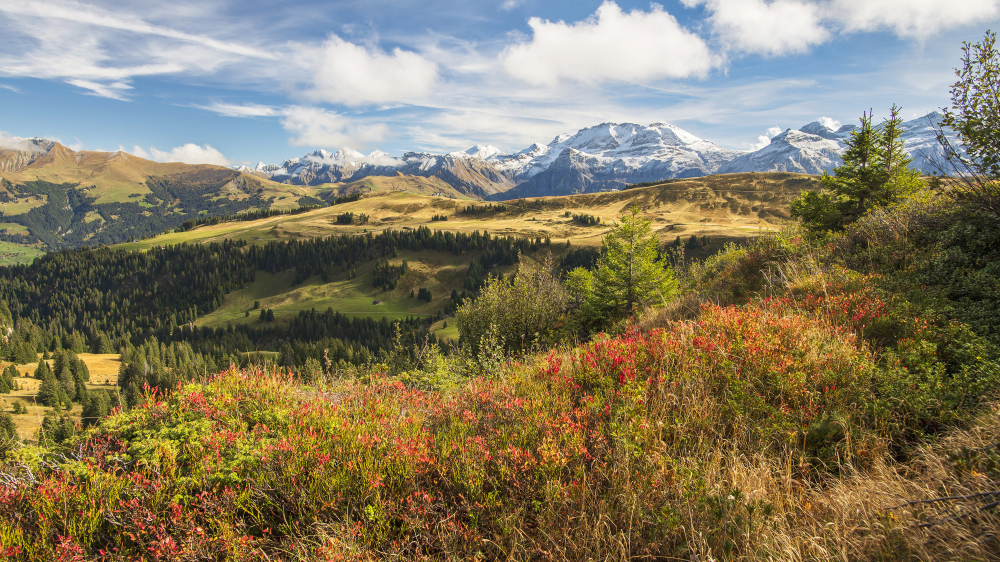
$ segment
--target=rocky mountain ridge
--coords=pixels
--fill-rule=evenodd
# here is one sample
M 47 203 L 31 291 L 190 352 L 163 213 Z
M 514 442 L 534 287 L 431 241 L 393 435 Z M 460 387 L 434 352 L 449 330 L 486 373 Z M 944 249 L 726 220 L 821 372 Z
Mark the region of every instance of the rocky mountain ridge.
M 276 182 L 303 186 L 355 181 L 371 176 L 409 175 L 438 178 L 473 197 L 492 199 L 566 195 L 616 189 L 631 183 L 699 177 L 716 173 L 767 172 L 773 171 L 818 174 L 829 172 L 841 163 L 840 155 L 854 126 L 848 125 L 835 129 L 815 121 L 797 129 L 788 129 L 771 139 L 770 144 L 752 152 L 727 149 L 668 123 L 656 123 L 646 126 L 630 123 L 605 123 L 570 134 L 559 135 L 546 145 L 537 143 L 512 154 L 504 154 L 491 145 L 477 145 L 465 151 L 442 155 L 410 151 L 397 158 L 379 150 L 366 155 L 347 148 L 332 152 L 321 150 L 275 165 L 260 164 L 254 169 L 240 168 Z M 926 172 L 937 171 L 943 158 L 936 139 L 941 114 L 935 112 L 903 124 L 905 147 L 914 159 L 914 167 Z

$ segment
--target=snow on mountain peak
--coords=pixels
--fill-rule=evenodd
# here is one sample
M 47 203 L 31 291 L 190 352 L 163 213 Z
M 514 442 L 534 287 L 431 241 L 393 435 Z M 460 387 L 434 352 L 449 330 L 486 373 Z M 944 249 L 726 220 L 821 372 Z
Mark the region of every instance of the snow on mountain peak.
M 485 161 L 495 157 L 504 156 L 503 152 L 499 149 L 491 145 L 478 145 L 478 144 L 466 150 L 450 153 L 447 155 L 456 158 L 477 158 Z

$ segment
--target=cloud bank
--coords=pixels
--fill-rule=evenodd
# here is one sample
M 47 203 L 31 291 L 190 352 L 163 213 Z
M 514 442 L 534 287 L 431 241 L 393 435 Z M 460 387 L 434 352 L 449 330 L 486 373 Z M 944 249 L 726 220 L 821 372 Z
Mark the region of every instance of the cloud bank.
M 345 117 L 319 108 L 294 106 L 284 110 L 281 125 L 294 135 L 287 140 L 291 146 L 312 146 L 365 148 L 370 144 L 384 140 L 388 135 L 388 127 L 382 123 L 368 124 L 356 123 Z
M 159 162 L 180 162 L 188 164 L 211 164 L 223 166 L 229 165 L 230 161 L 219 151 L 208 144 L 202 146 L 192 143 L 187 143 L 167 151 L 161 151 L 152 146 L 148 151 L 137 145 L 133 147 L 132 155 Z

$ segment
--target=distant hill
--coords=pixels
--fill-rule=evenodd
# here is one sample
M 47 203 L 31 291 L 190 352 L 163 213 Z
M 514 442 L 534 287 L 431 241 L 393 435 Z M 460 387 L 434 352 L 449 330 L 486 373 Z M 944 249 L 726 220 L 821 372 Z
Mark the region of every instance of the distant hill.
M 789 217 L 789 203 L 803 190 L 819 189 L 819 181 L 815 176 L 787 173 L 744 173 L 675 180 L 621 191 L 554 197 L 530 198 L 493 203 L 429 196 L 397 190 L 367 192 L 358 200 L 295 215 L 274 217 L 244 222 L 224 222 L 183 232 L 172 232 L 122 246 L 128 248 L 143 248 L 185 242 L 200 243 L 236 239 L 259 243 L 280 239 L 308 239 L 340 233 L 358 234 L 386 230 L 410 230 L 422 227 L 467 233 L 486 230 L 494 234 L 546 239 L 578 246 L 599 245 L 610 224 L 636 204 L 665 242 L 679 237 L 708 236 L 720 244 L 725 240 L 752 236 L 779 228 Z M 338 224 L 338 215 L 365 216 L 365 222 Z M 601 221 L 595 225 L 589 225 L 574 216 L 590 216 Z
M 291 208 L 301 205 L 322 203 L 314 189 L 279 184 L 264 178 L 219 166 L 154 162 L 122 152 L 74 151 L 56 142 L 39 139 L 21 139 L 17 147 L 0 149 L 0 241 L 48 250 L 91 244 L 113 244 L 174 228 L 188 219 L 202 215 L 229 215 L 251 209 Z

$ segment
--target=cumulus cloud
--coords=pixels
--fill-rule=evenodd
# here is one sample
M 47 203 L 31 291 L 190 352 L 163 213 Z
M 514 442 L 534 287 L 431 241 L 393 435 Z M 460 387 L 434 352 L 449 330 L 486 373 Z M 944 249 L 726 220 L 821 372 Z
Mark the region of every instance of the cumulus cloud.
M 747 143 L 751 150 L 758 150 L 769 145 L 772 138 L 783 132 L 780 127 L 775 126 L 767 129 L 764 134 L 758 136 L 758 142 L 754 143 Z
M 330 37 L 317 52 L 307 50 L 303 55 L 312 58 L 314 72 L 312 89 L 307 92 L 307 96 L 314 100 L 355 106 L 414 101 L 427 95 L 438 80 L 438 65 L 416 53 L 396 48 L 391 53 L 350 43 L 334 35 Z
M 341 115 L 318 108 L 297 106 L 293 106 L 285 110 L 281 122 L 283 127 L 294 135 L 287 140 L 292 146 L 355 147 L 360 148 L 385 139 L 388 134 L 388 128 L 382 123 L 370 124 L 356 123 Z
M 190 164 L 211 164 L 223 166 L 229 165 L 230 161 L 219 151 L 208 144 L 202 146 L 192 143 L 187 143 L 167 151 L 162 151 L 152 147 L 147 151 L 140 146 L 134 146 L 132 154 L 139 157 L 160 162 L 180 162 Z
M 841 126 L 841 122 L 837 120 L 833 119 L 829 117 L 820 117 L 818 120 L 819 123 L 829 129 L 834 131 L 838 130 Z
M 846 31 L 862 31 L 889 30 L 900 36 L 923 38 L 945 29 L 993 20 L 1000 16 L 1000 0 L 832 0 L 828 9 L 828 17 L 842 24 Z
M 925 38 L 942 30 L 991 20 L 1000 16 L 1000 0 L 708 0 L 680 0 L 688 8 L 703 6 L 710 14 L 707 20 L 713 31 L 729 50 L 776 56 L 804 52 L 813 46 L 826 42 L 834 32 L 849 32 L 887 30 L 901 37 Z
M 616 80 L 628 81 L 667 78 L 702 77 L 720 62 L 700 37 L 681 26 L 673 16 L 654 3 L 649 11 L 634 10 L 626 13 L 615 3 L 609 0 L 603 3 L 591 17 L 576 23 L 553 22 L 535 17 L 528 21 L 533 33 L 531 40 L 509 46 L 500 54 L 500 61 L 509 74 L 530 84 L 541 86 L 552 86 L 565 79 L 588 83 Z
M 821 5 L 805 0 L 775 0 L 768 2 L 764 0 L 681 0 L 686 7 L 704 5 L 711 14 L 708 19 L 714 31 L 730 49 L 746 52 L 775 56 L 808 51 L 811 46 L 824 43 L 831 34 L 822 24 Z

